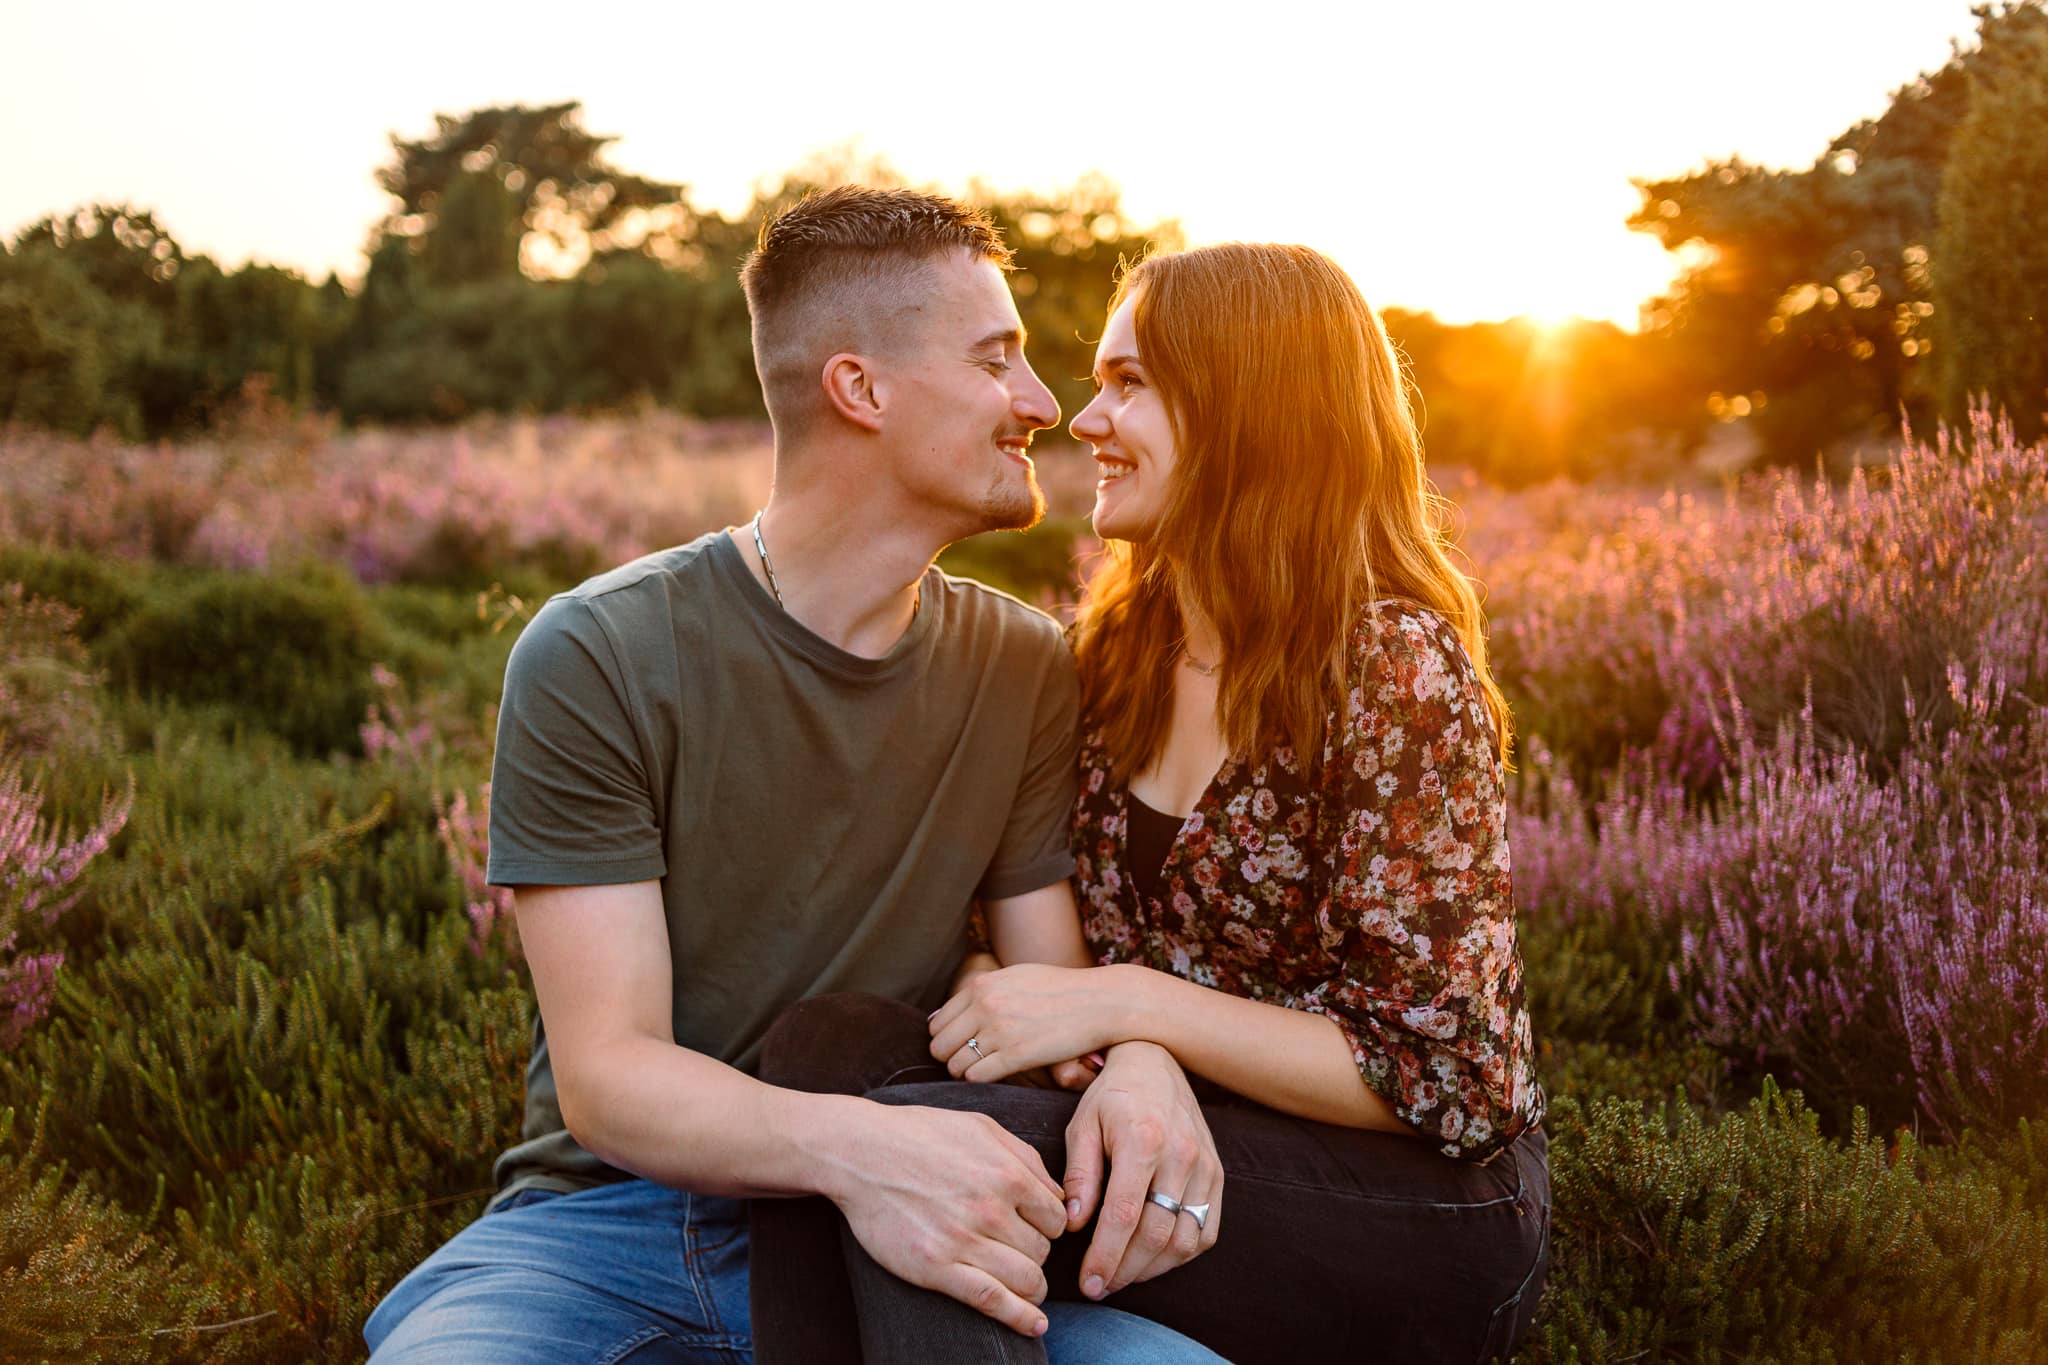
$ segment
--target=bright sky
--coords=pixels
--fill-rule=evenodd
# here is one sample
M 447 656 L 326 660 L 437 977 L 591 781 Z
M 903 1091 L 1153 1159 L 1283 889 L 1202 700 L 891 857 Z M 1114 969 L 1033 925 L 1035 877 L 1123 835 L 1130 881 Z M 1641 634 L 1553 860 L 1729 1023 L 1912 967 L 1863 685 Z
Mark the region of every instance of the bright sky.
M 0 119 L 11 162 L 0 182 L 0 234 L 95 198 L 152 206 L 187 250 L 357 277 L 366 233 L 388 203 L 371 181 L 394 133 L 425 135 L 434 115 L 496 103 L 584 100 L 586 128 L 616 135 L 615 165 L 687 185 L 697 204 L 737 210 L 754 187 L 819 150 L 852 142 L 918 181 L 956 189 L 976 175 L 1004 189 L 1059 187 L 1094 169 L 1111 176 L 1141 221 L 1178 216 L 1194 242 L 1273 238 L 1317 245 L 1346 265 L 1374 304 L 1430 308 L 1450 320 L 1576 313 L 1634 324 L 1637 304 L 1669 280 L 1672 262 L 1655 241 L 1622 226 L 1638 199 L 1628 178 L 1672 176 L 1720 155 L 1803 169 L 1848 124 L 1883 112 L 1890 90 L 1941 64 L 1975 30 L 1968 0 L 1502 0 L 1325 6 L 1291 0 L 1232 5 L 664 4 L 559 5 L 219 0 L 173 6 L 105 0 L 11 7 Z

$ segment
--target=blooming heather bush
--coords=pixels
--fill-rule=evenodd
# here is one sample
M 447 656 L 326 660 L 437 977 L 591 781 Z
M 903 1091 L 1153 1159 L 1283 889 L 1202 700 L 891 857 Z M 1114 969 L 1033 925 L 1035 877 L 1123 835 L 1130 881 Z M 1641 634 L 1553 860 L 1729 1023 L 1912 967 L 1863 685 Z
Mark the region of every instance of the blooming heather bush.
M 489 885 L 487 878 L 490 783 L 483 783 L 473 807 L 465 791 L 458 791 L 437 821 L 437 832 L 466 896 L 465 907 L 472 926 L 471 949 L 482 958 L 494 936 L 502 935 L 511 954 L 519 954 L 516 920 L 513 914 L 513 893 L 509 888 Z
M 1646 935 L 1677 935 L 1678 959 L 1668 970 L 1699 1036 L 1740 1063 L 1779 1070 L 1838 1118 L 1858 1103 L 1891 1121 L 1918 1111 L 1946 1130 L 1970 1121 L 2048 1114 L 2048 829 L 2048 709 L 2035 708 L 2010 724 L 1996 719 L 2011 696 L 1954 670 L 1949 704 L 1962 720 L 1944 734 L 1926 721 L 1887 777 L 1862 755 L 1829 753 L 1819 744 L 1810 713 L 1765 746 L 1742 715 L 1730 735 L 1729 779 L 1721 797 L 1699 809 L 1676 779 L 1642 764 L 1590 803 L 1549 762 L 1534 762 L 1516 832 L 1518 900 L 1535 914 L 1622 924 L 1638 918 Z
M 490 419 L 452 430 L 279 433 L 266 426 L 228 430 L 189 445 L 136 446 L 13 429 L 0 433 L 0 537 L 129 557 L 226 568 L 263 568 L 315 557 L 345 566 L 363 583 L 403 580 L 482 585 L 514 565 L 566 580 L 741 519 L 765 498 L 770 476 L 766 430 L 753 424 L 708 424 L 657 411 L 614 420 Z
M 1995 671 L 2017 694 L 2048 701 L 2048 442 L 2024 447 L 1980 412 L 1967 432 L 1926 444 L 1907 437 L 1894 464 L 1857 473 L 1843 490 L 1775 471 L 1711 507 L 1674 493 L 1652 506 L 1599 497 L 1574 517 L 1615 528 L 1561 549 L 1555 530 L 1545 540 L 1481 531 L 1474 553 L 1494 591 L 1493 617 L 1502 681 L 1519 703 L 1524 731 L 1542 734 L 1581 781 L 1638 749 L 1695 792 L 1714 789 L 1725 754 L 1714 737 L 1734 695 L 1765 732 L 1811 703 L 1817 739 L 1829 751 L 1860 751 L 1887 769 L 1908 740 L 1907 707 L 1942 729 L 1955 720 L 1946 676 L 1951 661 Z
M 66 893 L 92 859 L 104 851 L 126 820 L 133 793 L 106 799 L 97 824 L 72 840 L 43 820 L 41 789 L 25 777 L 21 758 L 0 752 L 0 1049 L 16 1046 L 27 1029 L 46 1015 L 64 954 L 60 951 L 31 952 L 22 935 L 48 929 L 77 900 L 78 891 Z

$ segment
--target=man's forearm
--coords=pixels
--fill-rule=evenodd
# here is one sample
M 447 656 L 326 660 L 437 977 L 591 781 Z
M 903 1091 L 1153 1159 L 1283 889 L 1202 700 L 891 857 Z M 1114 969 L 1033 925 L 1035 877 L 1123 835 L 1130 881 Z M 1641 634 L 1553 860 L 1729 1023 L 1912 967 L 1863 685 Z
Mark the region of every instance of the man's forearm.
M 560 1095 L 565 1121 L 578 1142 L 605 1162 L 669 1187 L 740 1198 L 816 1194 L 838 1198 L 853 1175 L 852 1159 L 880 1106 L 853 1096 L 809 1094 L 768 1085 L 709 1057 L 657 1039 L 631 1039 L 614 1043 L 603 1060 Z

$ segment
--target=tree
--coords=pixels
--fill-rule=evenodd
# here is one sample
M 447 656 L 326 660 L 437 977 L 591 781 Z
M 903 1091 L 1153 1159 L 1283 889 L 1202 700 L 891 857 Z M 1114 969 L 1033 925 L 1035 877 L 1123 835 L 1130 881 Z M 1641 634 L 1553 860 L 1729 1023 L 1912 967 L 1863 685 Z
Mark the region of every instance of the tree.
M 1646 333 L 1669 340 L 1671 365 L 1694 376 L 1697 404 L 1719 418 L 1750 417 L 1769 458 L 1803 464 L 1825 447 L 1882 436 L 1897 423 L 1901 407 L 1925 406 L 1926 386 L 1920 371 L 1930 304 L 1925 270 L 1941 164 L 1964 101 L 1960 72 L 1947 68 L 1898 90 L 1885 114 L 1846 131 L 1805 171 L 1771 171 L 1732 158 L 1676 180 L 1636 182 L 1644 200 L 1629 226 L 1655 234 L 1669 250 L 1703 247 L 1702 260 L 1645 310 Z
M 673 222 L 682 210 L 684 187 L 623 172 L 607 162 L 603 150 L 617 138 L 592 134 L 582 127 L 579 100 L 536 108 L 520 105 L 484 108 L 458 116 L 437 114 L 435 134 L 417 141 L 392 136 L 394 160 L 377 172 L 377 182 L 399 202 L 378 230 L 372 247 L 394 238 L 436 261 L 432 275 L 466 284 L 521 269 L 537 277 L 569 276 L 595 253 L 633 245 L 650 232 Z M 450 248 L 436 254 L 431 245 L 444 228 L 451 234 Z M 518 249 L 508 255 L 502 235 L 517 231 Z M 483 192 L 493 182 L 503 198 Z
M 20 422 L 83 435 L 104 424 L 133 439 L 144 434 L 144 422 L 133 382 L 136 371 L 154 358 L 161 343 L 162 322 L 142 304 L 113 299 L 98 290 L 85 270 L 58 252 L 0 252 L 0 423 Z
M 1923 424 L 1935 414 L 1938 396 L 1933 370 L 1937 218 L 1945 170 L 1970 107 L 1973 72 L 2014 33 L 2039 30 L 2047 18 L 2037 0 L 2000 9 L 1978 8 L 1980 45 L 1896 90 L 1884 115 L 1847 129 L 1804 171 L 1771 171 L 1731 158 L 1675 180 L 1635 182 L 1644 199 L 1629 226 L 1655 234 L 1669 250 L 1695 249 L 1702 260 L 1645 311 L 1646 332 L 1669 341 L 1672 365 L 1695 377 L 1697 400 L 1721 420 L 1749 419 L 1770 459 L 1803 464 L 1817 453 L 1888 438 L 1902 413 Z M 2038 123 L 2014 125 L 2010 137 L 2038 140 Z
M 1981 57 L 1970 72 L 1968 112 L 1958 130 L 1942 177 L 1933 275 L 1945 350 L 1940 368 L 1945 415 L 1961 421 L 1971 397 L 1982 394 L 2011 417 L 2023 440 L 2042 434 L 2044 407 L 2048 407 L 2048 235 L 2048 76 L 2048 23 L 2039 22 L 2038 6 L 1992 13 L 1980 8 L 1985 38 Z
M 183 251 L 150 211 L 102 202 L 44 218 L 22 229 L 0 263 L 0 345 L 9 379 L 0 395 L 0 416 L 82 433 L 105 424 L 134 439 L 174 424 L 184 402 L 181 387 L 165 361 L 166 340 L 175 316 L 174 280 L 188 261 Z

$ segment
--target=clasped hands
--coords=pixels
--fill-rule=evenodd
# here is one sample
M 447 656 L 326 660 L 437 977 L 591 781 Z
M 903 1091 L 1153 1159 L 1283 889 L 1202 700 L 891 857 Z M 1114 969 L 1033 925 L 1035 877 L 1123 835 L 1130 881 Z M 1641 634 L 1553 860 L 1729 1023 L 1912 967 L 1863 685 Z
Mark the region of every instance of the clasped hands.
M 1219 1229 L 1224 1176 L 1209 1130 L 1183 1071 L 1164 1047 L 1133 1040 L 1128 1012 L 1142 967 L 1077 968 L 1021 964 L 973 976 L 929 1021 L 931 1051 L 957 1078 L 986 1083 L 1048 1067 L 1061 1086 L 1085 1091 L 1067 1130 L 1066 1231 L 1077 1231 L 1102 1211 L 1081 1272 L 1083 1294 L 1095 1299 L 1179 1266 L 1214 1245 Z M 1175 1213 L 1148 1197 L 1155 1192 L 1189 1212 Z M 1084 1058 L 1090 1052 L 1103 1057 L 1099 1076 Z

